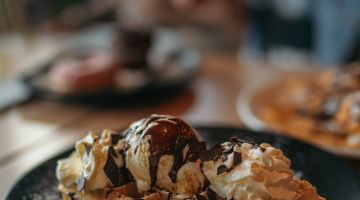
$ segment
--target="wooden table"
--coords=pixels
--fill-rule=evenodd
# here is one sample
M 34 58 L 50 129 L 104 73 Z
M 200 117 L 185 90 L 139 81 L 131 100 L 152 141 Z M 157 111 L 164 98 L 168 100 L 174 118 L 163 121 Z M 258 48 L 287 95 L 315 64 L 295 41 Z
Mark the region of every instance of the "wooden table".
M 148 106 L 144 105 L 128 107 L 97 108 L 83 105 L 74 105 L 42 100 L 36 100 L 17 107 L 0 114 L 0 197 L 4 196 L 14 183 L 18 179 L 25 173 L 40 163 L 61 152 L 73 146 L 74 142 L 85 135 L 90 130 L 99 131 L 105 128 L 121 128 L 127 126 L 131 122 L 153 113 L 176 115 L 182 117 L 193 124 L 201 124 L 241 126 L 242 125 L 236 113 L 235 106 L 236 97 L 242 86 L 241 81 L 242 69 L 238 66 L 235 55 L 224 55 L 222 56 L 211 56 L 205 58 L 198 78 L 187 91 L 161 103 Z
M 133 121 L 153 113 L 177 115 L 193 124 L 206 125 L 228 125 L 238 127 L 243 126 L 235 110 L 237 96 L 246 84 L 245 75 L 248 71 L 238 65 L 235 55 L 208 55 L 204 60 L 198 78 L 186 92 L 159 104 L 149 105 L 142 105 L 138 107 L 117 107 L 99 108 L 82 105 L 74 105 L 42 100 L 36 100 L 12 109 L 0 115 L 0 197 L 4 196 L 14 183 L 18 179 L 25 173 L 40 163 L 73 146 L 74 142 L 85 135 L 88 130 L 100 131 L 105 128 L 123 128 Z M 255 78 L 259 78 L 259 73 Z

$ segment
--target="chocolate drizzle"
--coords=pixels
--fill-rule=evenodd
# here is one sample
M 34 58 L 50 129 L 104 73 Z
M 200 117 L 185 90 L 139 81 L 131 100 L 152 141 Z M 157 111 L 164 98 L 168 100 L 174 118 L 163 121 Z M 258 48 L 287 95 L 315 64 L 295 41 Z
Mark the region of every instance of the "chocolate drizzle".
M 174 155 L 174 160 L 169 176 L 174 183 L 176 180 L 178 171 L 188 160 L 195 161 L 198 156 L 194 152 L 199 152 L 202 147 L 205 149 L 205 143 L 200 143 L 198 138 L 195 132 L 187 123 L 180 119 L 174 117 L 161 115 L 152 115 L 152 116 L 141 121 L 133 127 L 132 126 L 127 134 L 134 135 L 140 135 L 139 141 L 149 135 L 150 137 L 149 142 L 150 146 L 149 151 L 150 151 L 149 162 L 149 171 L 151 179 L 151 187 L 155 186 L 157 179 L 157 174 L 159 162 L 162 155 Z M 184 158 L 183 151 L 187 145 L 189 149 Z M 135 151 L 139 148 L 136 145 Z
M 155 115 L 143 120 L 126 130 L 122 134 L 116 133 L 111 135 L 111 145 L 108 149 L 107 158 L 103 170 L 108 179 L 111 183 L 109 190 L 106 196 L 111 192 L 113 188 L 126 184 L 134 179 L 124 163 L 121 167 L 117 165 L 119 159 L 125 159 L 129 145 L 128 140 L 123 148 L 115 150 L 114 146 L 118 144 L 119 140 L 124 138 L 128 139 L 135 135 L 140 135 L 139 141 L 145 138 L 149 138 L 149 170 L 151 181 L 151 189 L 152 193 L 157 180 L 157 175 L 160 158 L 164 155 L 174 155 L 174 160 L 168 175 L 172 182 L 176 183 L 178 170 L 188 162 L 195 162 L 200 160 L 200 168 L 202 172 L 203 161 L 208 161 L 221 159 L 222 162 L 228 161 L 232 154 L 233 158 L 231 166 L 222 164 L 217 168 L 217 175 L 228 172 L 238 165 L 242 163 L 242 154 L 235 151 L 235 145 L 241 145 L 246 142 L 237 138 L 231 138 L 229 143 L 225 145 L 216 144 L 211 148 L 207 150 L 205 142 L 200 142 L 196 133 L 189 125 L 180 119 L 172 117 Z M 186 199 L 207 200 L 216 200 L 218 196 L 209 188 L 210 182 L 205 175 L 204 185 L 197 191 L 205 193 L 197 193 L 193 196 Z M 86 182 L 86 178 L 82 175 L 77 181 L 77 188 L 79 192 L 84 189 Z M 91 150 L 91 145 L 85 145 L 88 155 Z M 255 148 L 260 148 L 264 151 L 262 147 L 254 143 L 250 143 Z M 166 199 L 173 199 L 173 194 L 169 193 Z M 133 146 L 135 152 L 139 146 Z
M 201 150 L 205 150 L 206 149 L 206 145 L 204 142 L 200 142 L 195 138 L 192 137 L 188 139 L 188 138 L 181 136 L 179 136 L 176 141 L 175 149 L 174 154 L 174 161 L 171 169 L 169 173 L 169 176 L 172 181 L 172 182 L 176 182 L 177 174 L 178 171 L 187 161 L 194 162 L 198 159 L 200 159 L 198 155 Z M 184 148 L 188 145 L 190 150 L 186 153 L 185 157 L 183 157 L 183 152 Z
M 160 159 L 162 155 L 174 155 L 174 162 L 169 174 L 170 179 L 175 183 L 177 176 L 177 172 L 186 162 L 186 158 L 189 158 L 190 154 L 195 151 L 194 147 L 196 146 L 195 143 L 198 143 L 198 139 L 196 137 L 194 132 L 191 127 L 184 122 L 174 118 L 175 123 L 170 122 L 166 121 L 157 121 L 158 125 L 153 127 L 149 129 L 147 134 L 151 135 L 150 144 L 150 154 L 149 161 L 150 167 L 151 185 L 154 186 L 157 180 L 157 176 L 158 164 Z M 189 151 L 184 159 L 183 157 L 183 149 L 189 144 Z
M 111 182 L 113 186 L 113 187 L 117 187 L 129 182 L 131 179 L 128 171 L 125 166 L 118 167 L 115 161 L 115 159 L 119 159 L 119 157 L 118 155 L 112 146 L 110 146 L 108 150 L 108 154 L 107 157 L 106 162 L 103 168 L 104 172 L 108 178 Z

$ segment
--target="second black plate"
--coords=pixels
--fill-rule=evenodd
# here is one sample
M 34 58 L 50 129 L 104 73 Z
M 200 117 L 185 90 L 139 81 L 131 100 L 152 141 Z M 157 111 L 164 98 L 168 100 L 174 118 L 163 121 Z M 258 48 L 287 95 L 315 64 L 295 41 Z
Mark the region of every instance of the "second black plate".
M 169 53 L 168 60 L 164 63 L 163 70 L 159 70 L 155 75 L 147 77 L 148 79 L 145 83 L 125 89 L 126 88 L 112 88 L 96 91 L 80 93 L 62 94 L 50 88 L 47 79 L 48 73 L 55 61 L 65 57 L 74 57 L 85 54 L 95 50 L 89 49 L 85 50 L 81 49 L 76 49 L 59 55 L 35 72 L 23 78 L 23 82 L 28 86 L 33 97 L 79 103 L 102 104 L 107 105 L 113 103 L 119 104 L 124 103 L 134 103 L 139 102 L 143 103 L 143 99 L 146 98 L 150 100 L 154 99 L 157 100 L 178 94 L 190 84 L 195 79 L 201 59 L 200 53 L 198 51 L 190 49 L 182 49 Z M 169 70 L 177 71 L 170 76 L 165 73 Z

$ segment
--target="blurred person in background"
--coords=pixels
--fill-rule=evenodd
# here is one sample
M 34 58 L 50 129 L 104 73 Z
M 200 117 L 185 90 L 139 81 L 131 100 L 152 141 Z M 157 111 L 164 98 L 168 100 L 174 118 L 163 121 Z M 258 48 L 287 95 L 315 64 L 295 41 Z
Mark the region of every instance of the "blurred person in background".
M 360 33 L 359 29 L 360 13 L 360 2 L 355 0 L 321 0 L 317 1 L 303 0 L 290 0 L 286 1 L 276 0 L 161 0 L 58 0 L 51 1 L 41 0 L 17 0 L 7 1 L 1 0 L 0 5 L 0 31 L 17 30 L 37 30 L 41 29 L 64 30 L 71 30 L 83 27 L 95 21 L 117 21 L 118 31 L 117 42 L 128 40 L 129 34 L 134 40 L 125 45 L 126 53 L 118 46 L 119 55 L 126 60 L 127 55 L 120 55 L 125 53 L 132 54 L 132 50 L 127 47 L 131 46 L 135 49 L 142 48 L 144 52 L 139 53 L 139 61 L 144 62 L 144 53 L 150 49 L 149 44 L 156 40 L 154 47 L 158 51 L 167 51 L 175 46 L 194 46 L 202 50 L 206 50 L 214 48 L 227 49 L 234 49 L 240 44 L 240 58 L 265 58 L 271 62 L 289 61 L 285 65 L 294 62 L 306 63 L 314 61 L 324 65 L 336 65 L 357 60 L 360 49 Z M 136 48 L 137 36 L 143 45 L 142 47 Z M 158 43 L 162 44 L 158 48 Z
M 290 67 L 297 63 L 301 68 L 312 62 L 326 66 L 332 66 L 358 60 L 360 49 L 360 1 L 352 0 L 321 0 L 317 1 L 305 0 L 290 0 L 286 1 L 276 0 L 246 0 L 251 20 L 247 29 L 247 33 L 240 51 L 240 58 L 266 58 L 268 62 L 285 67 Z

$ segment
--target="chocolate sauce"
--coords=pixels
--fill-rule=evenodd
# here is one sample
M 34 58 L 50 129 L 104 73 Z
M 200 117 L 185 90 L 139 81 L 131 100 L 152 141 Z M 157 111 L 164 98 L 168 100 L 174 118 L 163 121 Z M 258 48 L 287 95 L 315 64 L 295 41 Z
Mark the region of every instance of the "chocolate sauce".
M 158 115 L 154 115 L 141 121 L 137 127 L 133 127 L 132 131 L 127 134 L 132 134 L 141 135 L 140 140 L 149 134 L 150 138 L 149 142 L 150 144 L 149 169 L 151 180 L 151 187 L 155 186 L 157 179 L 157 173 L 159 161 L 162 155 L 174 155 L 174 160 L 172 168 L 169 174 L 169 176 L 173 182 L 176 182 L 177 172 L 186 162 L 188 158 L 194 159 L 193 153 L 199 151 L 199 146 L 206 146 L 204 145 L 199 145 L 200 143 L 195 132 L 187 123 L 180 119 L 172 117 Z M 189 144 L 189 151 L 185 157 L 183 157 L 183 149 Z M 137 148 L 135 146 L 135 151 Z
M 116 152 L 112 146 L 110 146 L 108 150 L 108 154 L 107 157 L 106 162 L 103 168 L 104 172 L 108 178 L 111 182 L 113 186 L 113 187 L 117 187 L 123 185 L 127 183 L 131 180 L 130 173 L 125 166 L 118 167 L 116 163 L 114 158 L 118 158 L 118 156 Z
M 217 175 L 221 174 L 225 172 L 228 172 L 230 169 L 225 165 L 220 165 L 217 169 Z
M 169 173 L 169 176 L 172 181 L 172 182 L 176 182 L 177 174 L 178 171 L 187 161 L 194 162 L 200 157 L 198 155 L 201 150 L 205 150 L 207 148 L 206 147 L 205 143 L 201 142 L 198 141 L 197 138 L 193 137 L 187 138 L 182 136 L 178 136 L 175 147 L 174 156 L 174 161 L 171 169 Z M 189 150 L 185 156 L 184 158 L 183 155 L 183 150 L 187 145 L 189 146 Z

